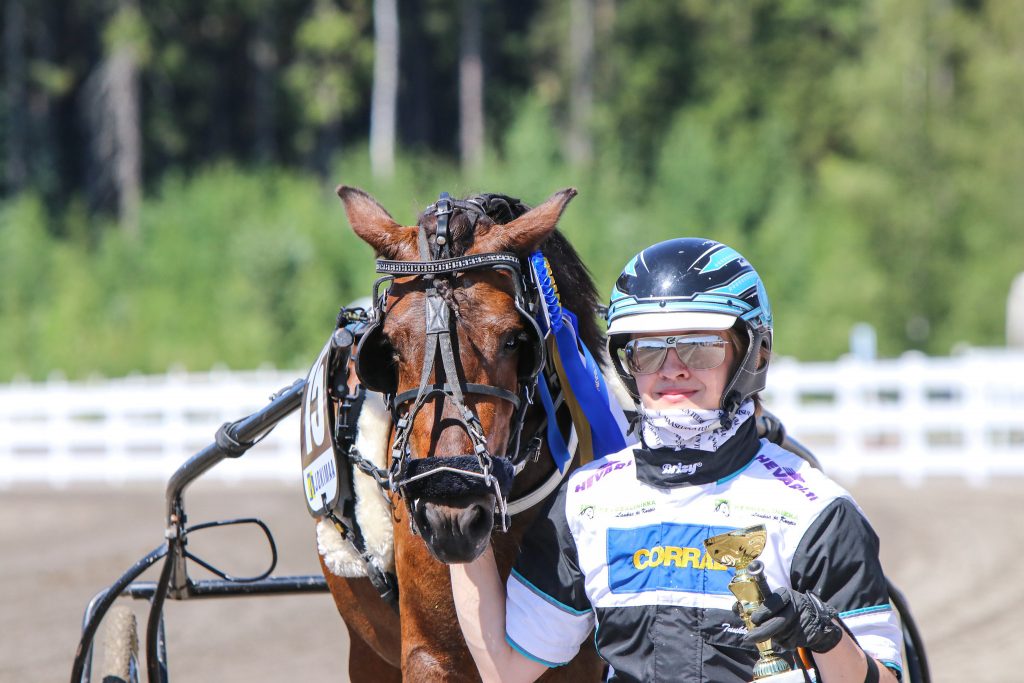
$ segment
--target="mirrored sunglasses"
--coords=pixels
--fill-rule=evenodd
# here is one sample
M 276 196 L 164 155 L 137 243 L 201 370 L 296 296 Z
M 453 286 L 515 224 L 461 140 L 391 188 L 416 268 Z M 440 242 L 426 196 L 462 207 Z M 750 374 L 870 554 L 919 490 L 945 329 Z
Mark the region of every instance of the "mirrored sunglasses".
M 692 369 L 712 369 L 718 367 L 725 360 L 727 347 L 730 342 L 716 335 L 703 334 L 695 335 L 648 337 L 633 339 L 624 346 L 624 360 L 629 371 L 634 374 L 649 374 L 658 371 L 663 365 L 670 347 L 674 348 L 680 362 Z

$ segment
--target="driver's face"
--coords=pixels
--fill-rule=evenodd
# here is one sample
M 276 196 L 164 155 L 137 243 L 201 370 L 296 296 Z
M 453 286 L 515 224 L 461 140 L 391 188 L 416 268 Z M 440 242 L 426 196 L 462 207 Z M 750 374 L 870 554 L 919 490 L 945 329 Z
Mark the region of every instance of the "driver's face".
M 723 393 L 729 380 L 730 370 L 734 365 L 736 350 L 728 336 L 722 331 L 681 330 L 657 335 L 662 336 L 703 334 L 717 336 L 727 340 L 725 360 L 716 367 L 708 369 L 691 368 L 682 362 L 674 349 L 669 349 L 662 366 L 655 372 L 633 375 L 643 407 L 654 410 L 684 408 L 712 410 L 719 409 Z M 645 334 L 634 337 L 653 335 Z

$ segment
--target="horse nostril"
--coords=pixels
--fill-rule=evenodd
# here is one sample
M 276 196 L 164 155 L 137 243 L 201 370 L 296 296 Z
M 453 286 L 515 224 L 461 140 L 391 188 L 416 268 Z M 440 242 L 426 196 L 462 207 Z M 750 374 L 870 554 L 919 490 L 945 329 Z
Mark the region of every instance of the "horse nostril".
M 461 513 L 459 517 L 459 525 L 464 535 L 471 538 L 477 538 L 487 535 L 493 522 L 492 515 L 480 504 L 473 504 Z
M 414 506 L 413 518 L 415 530 L 421 535 L 426 537 L 431 536 L 435 533 L 442 530 L 443 518 L 433 507 L 423 503 L 422 501 L 418 501 Z

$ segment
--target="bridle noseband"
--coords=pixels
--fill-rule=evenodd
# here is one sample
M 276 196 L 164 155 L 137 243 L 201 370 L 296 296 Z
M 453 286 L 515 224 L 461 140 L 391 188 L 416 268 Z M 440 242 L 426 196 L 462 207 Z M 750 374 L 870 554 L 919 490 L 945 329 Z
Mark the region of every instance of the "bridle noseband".
M 374 310 L 371 324 L 357 350 L 357 372 L 363 385 L 386 394 L 395 425 L 387 487 L 405 499 L 410 508 L 429 484 L 426 480 L 444 472 L 461 481 L 462 492 L 481 488 L 494 491 L 503 532 L 508 530 L 509 519 L 507 499 L 515 471 L 523 464 L 515 462 L 525 417 L 545 361 L 544 337 L 536 320 L 540 303 L 530 267 L 525 276 L 521 259 L 513 253 L 497 252 L 452 257 L 449 220 L 459 209 L 473 222 L 488 214 L 479 199 L 454 200 L 443 192 L 438 201 L 424 212 L 424 216 L 437 215 L 437 226 L 433 239 L 428 238 L 421 219 L 418 238 L 421 261 L 377 260 L 375 269 L 380 275 L 373 287 Z M 453 348 L 454 322 L 448 302 L 437 289 L 438 279 L 473 270 L 506 271 L 514 283 L 514 305 L 526 325 L 531 347 L 522 351 L 532 353 L 532 361 L 519 373 L 519 393 L 495 386 L 461 381 L 461 363 Z M 370 362 L 380 363 L 387 295 L 379 290 L 386 283 L 389 289 L 396 277 L 421 277 L 425 285 L 425 347 L 418 388 L 397 393 L 396 380 L 381 375 L 381 367 L 371 368 Z M 439 396 L 455 405 L 455 419 L 469 436 L 473 450 L 471 454 L 411 459 L 410 442 L 415 417 L 425 404 Z M 507 456 L 496 456 L 488 450 L 486 436 L 478 415 L 466 402 L 466 394 L 484 395 L 512 403 L 513 411 Z M 442 360 L 433 383 L 429 381 L 438 354 Z

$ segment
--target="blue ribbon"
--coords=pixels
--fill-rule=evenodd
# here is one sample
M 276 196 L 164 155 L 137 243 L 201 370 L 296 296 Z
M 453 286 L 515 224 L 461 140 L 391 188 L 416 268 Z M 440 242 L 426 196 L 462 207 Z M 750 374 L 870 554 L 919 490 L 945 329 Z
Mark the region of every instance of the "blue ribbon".
M 621 450 L 627 446 L 622 431 L 624 418 L 614 398 L 610 397 L 601 369 L 587 348 L 578 339 L 578 322 L 574 314 L 564 308 L 562 312 L 564 324 L 554 331 L 560 357 L 572 390 L 589 421 L 593 440 L 594 457 L 599 458 Z
M 542 379 L 538 384 L 538 393 L 548 417 L 546 429 L 548 448 L 552 458 L 561 473 L 572 457 L 563 438 L 555 418 L 556 410 L 546 382 Z
M 556 286 L 552 279 L 547 259 L 537 250 L 529 257 L 545 304 L 546 315 L 541 315 L 538 321 L 546 335 L 549 331 L 554 336 L 555 346 L 572 392 L 586 416 L 591 431 L 594 457 L 599 458 L 622 449 L 627 445 L 623 432 L 626 424 L 624 416 L 615 399 L 610 396 L 601 369 L 587 348 L 579 341 L 578 321 L 575 315 L 561 306 Z M 540 396 L 548 415 L 548 439 L 553 458 L 560 469 L 571 458 L 557 427 L 552 399 L 544 382 L 540 382 Z

